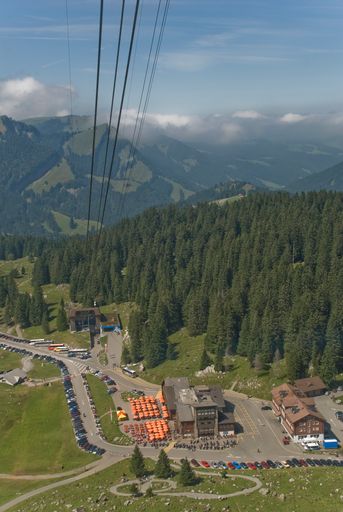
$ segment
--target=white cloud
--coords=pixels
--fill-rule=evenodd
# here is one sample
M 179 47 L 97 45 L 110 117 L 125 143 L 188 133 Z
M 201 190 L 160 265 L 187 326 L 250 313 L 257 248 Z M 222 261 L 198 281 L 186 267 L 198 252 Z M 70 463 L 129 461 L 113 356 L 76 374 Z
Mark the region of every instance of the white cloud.
M 245 110 L 243 111 L 238 111 L 232 114 L 233 119 L 234 118 L 243 119 L 247 119 L 252 120 L 261 119 L 265 117 L 264 115 L 256 111 L 250 110 Z
M 298 114 L 292 113 L 289 113 L 285 114 L 281 117 L 278 119 L 283 123 L 290 124 L 294 123 L 298 123 L 308 119 L 309 116 Z
M 0 81 L 0 114 L 10 116 L 19 119 L 38 116 L 61 115 L 67 115 L 69 102 L 69 86 L 49 85 L 43 83 L 30 76 L 26 76 L 28 77 L 5 80 Z

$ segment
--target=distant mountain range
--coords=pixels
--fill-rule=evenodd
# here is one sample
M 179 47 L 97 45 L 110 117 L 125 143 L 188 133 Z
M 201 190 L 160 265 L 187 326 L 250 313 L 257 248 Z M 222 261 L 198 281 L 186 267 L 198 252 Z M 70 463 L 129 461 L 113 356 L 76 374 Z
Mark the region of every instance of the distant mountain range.
M 289 185 L 289 190 L 293 192 L 306 191 L 330 190 L 343 191 L 343 162 L 340 163 L 325 170 L 315 174 L 299 180 Z
M 343 156 L 339 149 L 323 145 L 277 143 L 264 140 L 255 140 L 238 144 L 211 146 L 199 148 L 162 135 L 140 146 L 127 167 L 130 145 L 129 140 L 119 140 L 110 184 L 105 224 L 114 223 L 123 216 L 132 216 L 151 206 L 177 202 L 221 199 L 226 192 L 230 196 L 245 192 L 244 186 L 274 190 L 306 186 L 319 172 L 341 161 Z M 86 116 L 29 119 L 22 122 L 2 116 L 0 120 L 0 232 L 11 233 L 56 234 L 85 233 L 90 179 L 92 135 L 92 120 Z M 98 127 L 97 133 L 93 190 L 92 227 L 96 226 L 108 126 L 104 124 Z M 111 154 L 114 142 L 111 137 L 109 149 Z

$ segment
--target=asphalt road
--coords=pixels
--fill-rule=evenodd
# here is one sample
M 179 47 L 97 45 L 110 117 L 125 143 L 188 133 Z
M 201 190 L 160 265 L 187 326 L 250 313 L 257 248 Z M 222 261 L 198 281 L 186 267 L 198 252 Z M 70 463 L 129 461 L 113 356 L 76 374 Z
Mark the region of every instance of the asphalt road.
M 229 391 L 224 392 L 225 399 L 233 404 L 235 417 L 240 427 L 237 446 L 223 450 L 196 450 L 195 452 L 185 449 L 168 448 L 168 455 L 176 460 L 187 456 L 210 461 L 227 460 L 242 460 L 251 461 L 268 459 L 282 460 L 303 454 L 301 448 L 293 443 L 287 446 L 282 445 L 283 432 L 281 426 L 271 411 L 261 411 L 262 404 L 261 400 L 249 398 L 245 395 Z M 76 398 L 80 409 L 81 415 L 85 414 L 83 420 L 90 442 L 100 447 L 105 448 L 108 454 L 119 458 L 129 456 L 133 448 L 129 446 L 119 446 L 108 443 L 99 436 L 81 375 L 87 366 L 91 369 L 100 369 L 115 380 L 120 393 L 134 388 L 142 390 L 147 394 L 156 394 L 160 387 L 147 382 L 140 378 L 133 378 L 126 375 L 117 367 L 111 368 L 104 368 L 99 364 L 96 355 L 86 361 L 75 358 L 71 359 L 62 354 L 53 353 L 53 357 L 62 360 L 67 366 L 72 378 Z M 10 342 L 4 339 L 7 344 L 16 347 L 20 346 L 34 353 L 52 355 L 46 347 L 30 346 L 24 343 Z M 153 458 L 157 457 L 159 450 L 151 447 L 142 447 L 143 454 Z M 326 397 L 320 397 L 319 409 L 324 406 Z M 118 335 L 114 335 L 109 344 L 116 344 Z M 111 349 L 111 354 L 118 354 L 118 347 Z M 323 411 L 325 417 L 327 417 L 327 411 Z M 117 405 L 119 401 L 114 398 Z
M 316 406 L 318 410 L 324 417 L 328 423 L 327 426 L 329 427 L 325 433 L 327 438 L 334 438 L 338 439 L 343 446 L 343 422 L 338 420 L 335 415 L 336 411 L 343 411 L 343 404 L 337 404 L 328 396 L 324 395 L 315 398 Z

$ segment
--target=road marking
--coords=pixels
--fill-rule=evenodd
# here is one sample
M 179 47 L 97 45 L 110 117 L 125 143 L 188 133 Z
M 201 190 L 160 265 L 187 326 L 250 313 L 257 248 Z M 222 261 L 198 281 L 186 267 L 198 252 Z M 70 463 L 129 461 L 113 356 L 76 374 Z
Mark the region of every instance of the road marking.
M 174 448 L 175 442 L 176 441 L 171 441 L 168 446 L 163 450 L 167 453 L 172 449 Z

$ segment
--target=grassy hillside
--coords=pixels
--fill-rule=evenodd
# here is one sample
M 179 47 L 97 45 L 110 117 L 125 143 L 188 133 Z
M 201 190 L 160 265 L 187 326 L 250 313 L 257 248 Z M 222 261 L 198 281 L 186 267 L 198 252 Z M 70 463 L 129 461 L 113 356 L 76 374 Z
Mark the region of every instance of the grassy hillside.
M 149 510 L 156 512 L 164 512 L 167 508 L 170 512 L 201 511 L 221 512 L 226 509 L 232 512 L 273 512 L 277 510 L 281 512 L 312 512 L 316 507 L 326 512 L 340 512 L 342 508 L 341 491 L 341 468 L 308 468 L 300 469 L 261 471 L 254 472 L 248 471 L 243 473 L 258 477 L 269 491 L 267 496 L 263 496 L 258 492 L 245 496 L 240 496 L 223 501 L 219 500 L 192 499 L 175 496 L 171 498 L 165 496 L 141 497 L 128 502 L 128 497 L 117 497 L 110 493 L 110 487 L 120 482 L 124 473 L 129 479 L 133 476 L 129 468 L 129 460 L 124 460 L 109 468 L 78 483 L 68 485 L 55 490 L 33 498 L 16 507 L 12 508 L 10 512 L 25 512 L 29 510 L 44 510 L 44 512 L 55 512 L 58 508 L 57 504 L 61 504 L 65 507 L 87 511 L 100 508 L 107 511 L 112 510 L 123 510 L 127 507 L 138 512 Z M 223 485 L 221 480 L 213 478 L 212 488 Z M 210 481 L 204 476 L 200 485 L 204 486 L 209 485 Z M 230 481 L 227 487 L 231 488 L 235 482 Z M 153 464 L 148 461 L 149 469 L 153 468 Z M 241 485 L 237 478 L 237 489 Z
M 91 462 L 95 457 L 81 451 L 76 445 L 62 384 L 55 383 L 48 387 L 29 388 L 25 386 L 18 386 L 14 388 L 4 385 L 0 386 L 0 399 L 1 409 L 6 411 L 6 415 L 0 415 L 0 435 L 1 439 L 0 462 L 1 471 L 5 473 L 24 474 L 36 474 L 59 472 L 77 467 Z
M 141 373 L 142 378 L 157 384 L 161 383 L 165 376 L 173 377 L 188 376 L 193 384 L 220 384 L 223 388 L 228 389 L 232 388 L 237 391 L 263 399 L 270 399 L 270 391 L 272 387 L 285 381 L 286 375 L 284 361 L 258 372 L 251 368 L 247 359 L 236 355 L 231 357 L 227 356 L 224 361 L 227 370 L 221 374 L 209 374 L 205 376 L 197 377 L 196 374 L 199 370 L 201 355 L 204 344 L 204 335 L 193 337 L 190 336 L 185 328 L 169 337 L 169 341 L 173 344 L 176 357 L 174 360 L 168 360 L 154 368 L 146 370 Z
M 53 216 L 61 231 L 65 235 L 85 235 L 87 230 L 87 220 L 78 219 L 74 219 L 75 226 L 73 229 L 70 225 L 71 217 L 68 216 L 56 211 L 52 211 Z M 90 228 L 97 228 L 97 221 L 90 221 Z
M 67 161 L 63 158 L 60 163 L 53 167 L 43 176 L 39 179 L 33 182 L 28 188 L 28 190 L 32 189 L 35 193 L 40 194 L 44 192 L 48 192 L 52 187 L 60 183 L 62 184 L 70 182 L 74 179 L 74 175 Z

